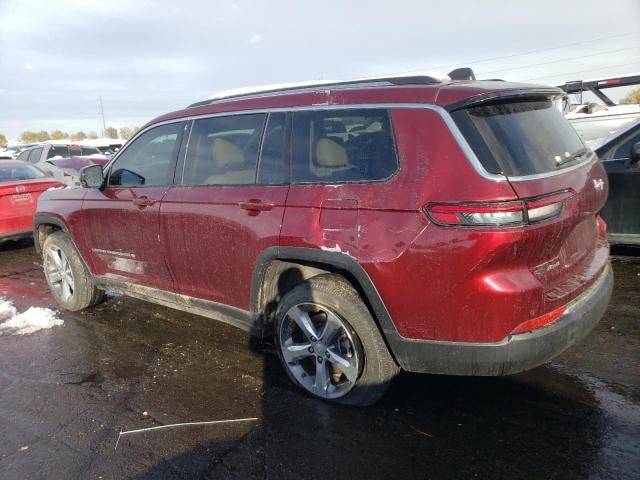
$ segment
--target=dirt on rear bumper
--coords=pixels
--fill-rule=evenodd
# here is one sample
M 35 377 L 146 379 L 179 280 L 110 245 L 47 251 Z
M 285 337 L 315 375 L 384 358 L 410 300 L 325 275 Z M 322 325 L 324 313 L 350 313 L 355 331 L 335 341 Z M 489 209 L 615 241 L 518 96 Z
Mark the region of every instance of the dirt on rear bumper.
M 549 361 L 586 336 L 599 322 L 607 308 L 613 287 L 613 271 L 608 263 L 600 275 L 592 286 L 567 306 L 567 310 L 560 319 L 548 326 L 529 332 L 510 336 L 500 342 L 492 343 L 474 343 L 413 340 L 387 333 L 387 339 L 400 366 L 405 370 L 415 372 L 456 375 L 493 376 L 513 374 L 534 368 Z

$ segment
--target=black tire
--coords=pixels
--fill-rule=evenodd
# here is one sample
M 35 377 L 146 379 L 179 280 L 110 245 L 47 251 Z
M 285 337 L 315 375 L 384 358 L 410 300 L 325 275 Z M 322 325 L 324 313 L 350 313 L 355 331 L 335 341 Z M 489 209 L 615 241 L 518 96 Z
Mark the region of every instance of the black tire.
M 328 400 L 348 405 L 367 406 L 377 401 L 385 392 L 399 371 L 399 367 L 393 359 L 371 314 L 358 293 L 342 276 L 331 274 L 322 274 L 299 284 L 283 297 L 276 312 L 274 334 L 277 353 L 288 375 L 294 383 L 312 395 L 321 399 L 297 380 L 284 358 L 280 339 L 287 312 L 296 305 L 310 303 L 325 307 L 339 316 L 343 324 L 350 329 L 350 334 L 354 341 L 355 347 L 361 352 L 364 362 L 360 361 L 359 373 L 356 382 L 347 393 L 340 397 Z
M 43 265 L 47 282 L 52 293 L 57 302 L 63 309 L 71 311 L 79 311 L 95 305 L 104 300 L 104 292 L 97 288 L 89 271 L 75 246 L 67 234 L 60 230 L 49 235 L 46 239 L 43 246 Z M 72 294 L 67 298 L 62 295 L 53 283 L 52 276 L 49 272 L 54 264 L 50 254 L 55 254 L 59 251 L 62 252 L 68 261 L 73 280 Z

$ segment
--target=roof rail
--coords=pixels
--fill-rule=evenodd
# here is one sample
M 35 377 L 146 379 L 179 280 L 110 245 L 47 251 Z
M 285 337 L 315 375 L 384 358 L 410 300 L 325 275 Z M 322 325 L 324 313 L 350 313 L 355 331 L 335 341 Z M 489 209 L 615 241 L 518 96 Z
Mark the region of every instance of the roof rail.
M 209 99 L 197 102 L 187 106 L 191 108 L 211 104 L 222 100 L 249 98 L 276 93 L 290 93 L 303 92 L 325 87 L 333 89 L 372 86 L 422 85 L 431 85 L 441 83 L 449 80 L 449 76 L 439 75 L 419 74 L 421 75 L 390 76 L 376 77 L 338 81 L 299 82 L 301 83 L 269 85 L 237 89 L 219 93 Z

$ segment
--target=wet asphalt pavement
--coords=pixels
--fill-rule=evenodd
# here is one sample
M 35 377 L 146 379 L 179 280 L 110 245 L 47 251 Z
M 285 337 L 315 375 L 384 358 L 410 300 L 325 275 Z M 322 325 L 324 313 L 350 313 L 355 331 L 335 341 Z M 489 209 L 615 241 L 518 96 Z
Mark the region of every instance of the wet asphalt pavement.
M 294 478 L 555 479 L 640 479 L 640 257 L 617 257 L 614 262 L 616 278 L 614 298 L 605 318 L 591 335 L 550 364 L 520 375 L 498 378 L 469 378 L 403 374 L 378 404 L 365 409 L 331 405 L 312 399 L 291 386 L 276 358 L 264 347 L 256 346 L 245 333 L 224 324 L 131 299 L 115 298 L 83 314 L 63 313 L 64 325 L 25 336 L 0 335 L 0 479 L 107 479 Z M 20 312 L 33 305 L 55 308 L 31 244 L 0 244 L 0 296 L 13 301 Z M 119 436 L 119 432 L 176 423 L 234 419 L 256 417 L 258 421 L 160 429 Z

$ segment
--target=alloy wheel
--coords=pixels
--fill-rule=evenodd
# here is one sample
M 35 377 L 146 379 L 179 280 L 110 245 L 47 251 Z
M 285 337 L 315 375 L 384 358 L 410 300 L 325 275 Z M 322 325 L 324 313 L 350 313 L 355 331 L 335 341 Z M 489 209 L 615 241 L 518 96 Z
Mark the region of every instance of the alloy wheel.
M 47 251 L 45 258 L 45 273 L 49 284 L 54 294 L 64 302 L 68 302 L 73 296 L 75 289 L 75 283 L 72 269 L 68 259 L 64 252 L 58 248 L 52 248 Z
M 363 358 L 359 341 L 348 325 L 337 314 L 326 307 L 309 302 L 296 304 L 285 313 L 278 332 L 280 351 L 286 367 L 301 386 L 311 393 L 322 398 L 333 399 L 343 397 L 355 386 Z

